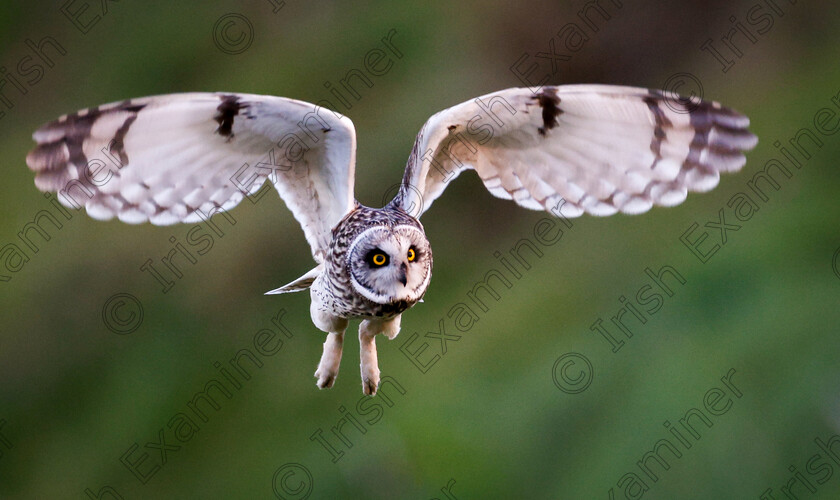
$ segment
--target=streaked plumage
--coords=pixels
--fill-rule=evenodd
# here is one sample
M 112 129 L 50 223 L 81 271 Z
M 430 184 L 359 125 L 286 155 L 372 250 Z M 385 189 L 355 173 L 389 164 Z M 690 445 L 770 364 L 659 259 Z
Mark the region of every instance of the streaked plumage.
M 706 191 L 718 185 L 719 173 L 737 171 L 745 164 L 744 152 L 757 144 L 746 117 L 712 102 L 673 99 L 656 90 L 600 85 L 544 87 L 538 93 L 514 88 L 479 97 L 435 114 L 423 126 L 414 143 L 397 196 L 382 209 L 363 207 L 353 197 L 356 138 L 352 122 L 341 114 L 301 101 L 269 96 L 217 93 L 176 94 L 123 101 L 66 115 L 40 128 L 33 136 L 39 145 L 26 157 L 39 190 L 57 192 L 64 206 L 86 209 L 93 218 L 162 225 L 206 220 L 217 212 L 231 209 L 270 180 L 302 227 L 317 266 L 302 277 L 269 293 L 284 293 L 310 289 L 312 322 L 328 335 L 316 374 L 319 388 L 331 387 L 337 375 L 347 321 L 359 318 L 363 392 L 374 395 L 380 378 L 373 336 L 381 333 L 393 339 L 399 331 L 401 314 L 423 298 L 431 278 L 432 253 L 419 218 L 463 170 L 474 169 L 493 196 L 512 200 L 520 206 L 567 217 L 645 212 L 655 205 L 673 206 L 682 202 L 689 191 Z

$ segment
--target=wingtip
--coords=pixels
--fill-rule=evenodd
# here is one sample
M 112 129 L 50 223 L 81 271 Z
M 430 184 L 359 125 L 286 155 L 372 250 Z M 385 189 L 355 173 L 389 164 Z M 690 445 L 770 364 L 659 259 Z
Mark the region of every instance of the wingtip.
M 757 135 L 751 132 L 747 132 L 749 133 L 749 137 L 747 139 L 746 137 L 747 143 L 744 148 L 744 151 L 748 151 L 751 150 L 756 147 L 759 141 L 759 139 Z

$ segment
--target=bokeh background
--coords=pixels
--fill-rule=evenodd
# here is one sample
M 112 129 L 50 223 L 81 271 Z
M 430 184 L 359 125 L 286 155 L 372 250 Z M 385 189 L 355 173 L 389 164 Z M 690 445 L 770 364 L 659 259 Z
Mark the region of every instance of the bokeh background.
M 769 159 L 779 157 L 774 141 L 786 143 L 824 107 L 840 112 L 840 12 L 830 1 L 599 1 L 611 19 L 589 12 L 596 30 L 577 17 L 586 2 L 300 2 L 296 1 L 108 2 L 65 2 L 2 2 L 0 13 L 0 74 L 12 73 L 29 51 L 25 41 L 53 37 L 65 50 L 23 94 L 8 81 L 1 90 L 13 107 L 0 103 L 0 147 L 4 164 L 0 196 L 0 274 L 11 277 L 0 288 L 0 498 L 513 498 L 757 498 L 770 487 L 774 499 L 797 472 L 806 479 L 789 485 L 798 497 L 837 498 L 840 469 L 814 442 L 840 433 L 840 260 L 839 139 L 831 135 L 773 191 L 748 222 L 738 222 L 726 204 Z M 380 366 L 406 393 L 387 387 L 373 402 L 361 403 L 355 323 L 348 332 L 343 367 L 334 389 L 318 392 L 313 376 L 324 335 L 309 322 L 309 295 L 262 296 L 312 267 L 301 230 L 273 191 L 256 205 L 244 202 L 233 213 L 236 225 L 219 222 L 225 233 L 167 292 L 139 267 L 150 258 L 157 264 L 190 229 L 93 221 L 77 211 L 21 264 L 7 247 L 40 210 L 55 210 L 37 189 L 24 162 L 34 128 L 66 112 L 131 97 L 185 91 L 235 91 L 286 96 L 314 102 L 331 97 L 323 83 L 336 83 L 351 69 L 363 69 L 364 56 L 390 31 L 402 57 L 350 102 L 359 140 L 355 196 L 366 205 L 381 206 L 384 192 L 398 181 L 417 130 L 432 113 L 475 96 L 523 84 L 509 68 L 520 59 L 538 66 L 532 80 L 551 72 L 550 62 L 534 56 L 554 46 L 572 59 L 560 63 L 550 83 L 608 83 L 660 88 L 677 73 L 691 73 L 685 87 L 744 111 L 761 141 L 742 172 L 724 177 L 715 192 L 690 195 L 681 206 L 634 217 L 581 218 L 497 300 L 469 331 L 449 342 L 442 356 L 438 339 L 424 337 L 498 262 L 493 252 L 505 253 L 546 216 L 491 197 L 472 174 L 463 175 L 423 218 L 437 261 L 427 300 L 405 314 L 397 340 L 378 339 Z M 223 378 L 217 368 L 247 347 L 281 310 L 292 336 L 227 399 L 216 395 L 220 404 L 187 442 L 178 441 L 167 425 L 209 381 Z M 616 353 L 589 325 L 611 316 L 649 280 L 643 271 L 671 265 L 687 279 L 647 322 Z M 637 463 L 678 422 L 691 408 L 703 408 L 704 395 L 732 368 L 740 397 L 676 459 L 664 451 L 669 470 L 648 461 L 658 480 L 644 476 Z M 122 292 L 142 303 L 142 323 L 130 334 L 117 335 L 102 321 L 105 303 Z M 721 249 L 703 264 L 678 239 L 695 221 Z M 565 353 L 580 353 L 592 366 L 587 389 L 574 395 L 558 388 L 587 366 L 580 359 L 563 373 L 554 364 Z M 429 346 L 422 361 L 441 356 L 424 374 L 400 350 L 415 331 Z M 558 31 L 576 23 L 587 37 L 573 54 L 565 49 Z M 704 227 L 723 207 L 728 222 L 741 225 L 721 244 L 718 230 Z M 216 21 L 233 12 L 251 23 L 230 26 L 226 40 L 213 37 Z M 720 41 L 740 23 L 755 39 L 737 33 L 738 58 Z M 708 39 L 734 64 L 727 70 L 700 46 Z M 143 474 L 150 474 L 144 485 L 119 459 L 128 452 Z M 311 437 L 320 431 L 342 455 L 338 461 Z M 619 483 L 627 473 L 639 474 L 648 489 Z M 162 429 L 168 447 L 165 464 L 155 446 Z M 341 443 L 330 429 L 341 424 L 352 447 Z M 130 304 L 117 317 L 131 323 Z

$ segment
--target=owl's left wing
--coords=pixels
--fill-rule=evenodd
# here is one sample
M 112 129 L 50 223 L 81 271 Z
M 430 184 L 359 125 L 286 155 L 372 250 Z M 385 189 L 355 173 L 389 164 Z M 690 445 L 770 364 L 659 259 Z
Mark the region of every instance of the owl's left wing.
M 557 216 L 574 217 L 586 213 L 601 215 L 645 212 L 655 205 L 673 206 L 685 200 L 688 191 L 708 191 L 717 185 L 720 172 L 738 171 L 746 162 L 743 152 L 754 147 L 758 139 L 747 130 L 750 119 L 714 102 L 668 97 L 661 91 L 608 85 L 570 85 L 544 88 L 537 95 L 524 88 L 505 89 L 452 107 L 433 115 L 420 130 L 407 164 L 401 187 L 392 203 L 419 217 L 462 170 L 474 169 L 492 195 L 514 201 L 524 208 L 553 211 Z

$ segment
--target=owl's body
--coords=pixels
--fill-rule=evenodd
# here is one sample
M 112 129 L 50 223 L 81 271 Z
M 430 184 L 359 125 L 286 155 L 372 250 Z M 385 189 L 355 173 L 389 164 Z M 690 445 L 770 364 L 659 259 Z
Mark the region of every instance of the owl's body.
M 323 272 L 316 278 L 311 287 L 311 294 L 314 308 L 323 313 L 346 319 L 393 319 L 422 299 L 429 279 L 422 279 L 422 287 L 409 297 L 392 295 L 384 298 L 383 302 L 375 302 L 358 291 L 352 280 L 352 269 L 348 262 L 348 254 L 354 241 L 363 233 L 372 228 L 380 227 L 387 231 L 402 226 L 413 227 L 423 235 L 423 228 L 419 221 L 401 209 L 390 206 L 380 209 L 375 209 L 358 205 L 332 230 L 333 237 L 323 265 Z M 423 269 L 424 277 L 431 274 L 431 251 L 421 257 L 428 258 L 429 270 Z
M 715 102 L 684 99 L 655 90 L 601 85 L 572 85 L 531 90 L 513 88 L 478 97 L 435 114 L 424 124 L 416 138 L 397 195 L 381 210 L 360 205 L 353 196 L 356 141 L 354 126 L 348 118 L 310 103 L 278 97 L 222 93 L 176 94 L 128 100 L 68 114 L 40 128 L 33 136 L 39 145 L 27 156 L 27 163 L 36 173 L 35 184 L 40 190 L 56 192 L 64 206 L 86 209 L 93 218 L 162 225 L 208 221 L 214 214 L 231 209 L 270 180 L 302 227 L 317 267 L 269 295 L 310 289 L 312 322 L 328 335 L 316 374 L 318 388 L 331 387 L 337 376 L 348 321 L 358 319 L 362 384 L 365 394 L 375 395 L 380 378 L 374 336 L 396 337 L 403 313 L 423 299 L 432 275 L 432 252 L 419 218 L 452 180 L 466 170 L 474 170 L 491 194 L 532 210 L 546 210 L 559 217 L 644 213 L 654 205 L 673 206 L 682 202 L 689 191 L 708 191 L 718 184 L 720 172 L 738 171 L 746 162 L 743 152 L 754 147 L 758 139 L 747 130 L 749 119 Z
M 391 204 L 381 209 L 369 208 L 356 203 L 354 207 L 331 231 L 332 237 L 322 263 L 302 278 L 269 293 L 285 293 L 309 287 L 311 300 L 310 314 L 314 325 L 328 334 L 323 354 L 316 373 L 319 388 L 331 387 L 337 375 L 342 352 L 343 338 L 349 320 L 360 319 L 361 372 L 365 393 L 374 394 L 380 380 L 373 337 L 378 333 L 393 338 L 399 333 L 401 314 L 421 300 L 425 293 L 431 277 L 432 253 L 421 223 L 398 206 Z M 380 265 L 373 259 L 378 255 L 384 259 Z

